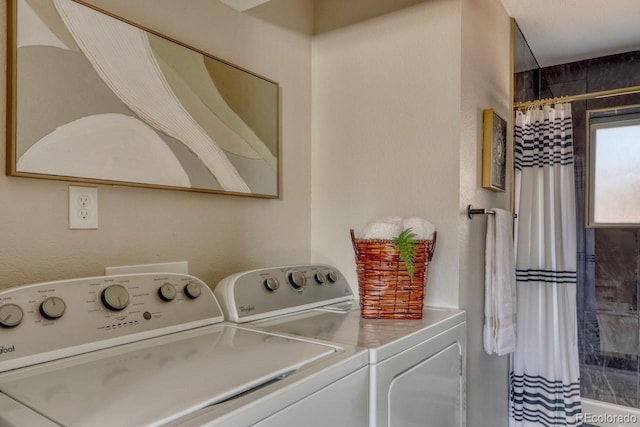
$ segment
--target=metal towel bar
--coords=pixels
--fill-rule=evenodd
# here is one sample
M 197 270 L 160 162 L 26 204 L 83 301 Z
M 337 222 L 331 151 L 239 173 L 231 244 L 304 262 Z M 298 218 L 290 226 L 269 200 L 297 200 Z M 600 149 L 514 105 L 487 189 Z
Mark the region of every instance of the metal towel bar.
M 467 210 L 467 215 L 469 219 L 473 218 L 473 215 L 479 214 L 486 215 L 495 215 L 495 212 L 491 210 L 485 209 L 476 209 L 472 208 L 472 205 L 468 205 Z M 514 213 L 512 217 L 517 218 L 517 214 Z

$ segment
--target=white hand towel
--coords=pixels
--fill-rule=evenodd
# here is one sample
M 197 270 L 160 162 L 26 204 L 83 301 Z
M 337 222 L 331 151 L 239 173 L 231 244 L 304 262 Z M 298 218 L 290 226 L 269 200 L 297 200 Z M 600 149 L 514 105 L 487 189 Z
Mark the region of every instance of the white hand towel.
M 411 217 L 405 218 L 402 222 L 402 229 L 409 229 L 416 235 L 416 239 L 421 240 L 432 240 L 435 232 L 435 228 L 432 223 L 424 219 L 417 217 Z
M 485 352 L 492 354 L 505 355 L 515 350 L 516 334 L 515 316 L 516 312 L 516 291 L 515 262 L 512 231 L 513 223 L 513 215 L 509 212 L 501 209 L 493 208 L 495 215 L 488 215 L 485 258 L 485 322 L 483 332 L 483 341 Z

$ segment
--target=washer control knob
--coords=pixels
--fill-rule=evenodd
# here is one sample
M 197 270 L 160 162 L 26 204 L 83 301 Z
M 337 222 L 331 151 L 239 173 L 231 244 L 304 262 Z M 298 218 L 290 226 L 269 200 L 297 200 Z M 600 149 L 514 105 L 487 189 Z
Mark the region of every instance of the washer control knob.
M 23 311 L 19 305 L 13 304 L 5 304 L 0 307 L 0 326 L 8 328 L 18 326 L 22 322 L 24 315 Z
M 123 310 L 128 306 L 129 302 L 129 294 L 127 290 L 124 286 L 120 285 L 110 285 L 102 291 L 101 296 L 101 300 L 105 307 L 110 310 L 115 311 L 119 311 Z
M 168 302 L 174 300 L 177 294 L 176 288 L 171 284 L 167 282 L 162 285 L 158 290 L 158 294 L 161 299 L 166 302 Z
M 62 317 L 65 312 L 66 306 L 65 302 L 60 298 L 55 296 L 46 298 L 40 305 L 40 312 L 43 317 L 50 320 L 54 320 Z
M 200 284 L 196 282 L 189 282 L 184 288 L 184 292 L 187 297 L 194 299 L 198 298 L 201 294 L 202 292 L 202 288 Z
M 299 271 L 294 271 L 290 273 L 289 272 L 288 279 L 290 284 L 296 289 L 300 289 L 306 285 L 306 279 L 303 273 Z
M 278 280 L 274 277 L 270 277 L 266 279 L 265 279 L 263 283 L 265 287 L 268 291 L 272 292 L 278 289 L 280 285 Z
M 315 277 L 315 279 L 318 284 L 322 284 L 326 283 L 327 279 L 326 275 L 322 272 L 317 272 L 314 277 Z
M 334 271 L 330 271 L 327 275 L 328 278 L 331 283 L 333 283 L 337 282 L 339 278 L 338 274 Z

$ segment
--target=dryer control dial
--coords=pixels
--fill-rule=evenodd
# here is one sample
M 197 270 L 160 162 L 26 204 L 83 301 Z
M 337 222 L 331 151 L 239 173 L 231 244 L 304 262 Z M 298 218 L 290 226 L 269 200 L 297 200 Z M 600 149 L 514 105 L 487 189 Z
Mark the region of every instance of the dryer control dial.
M 107 309 L 114 311 L 122 311 L 128 306 L 129 302 L 129 294 L 127 290 L 124 286 L 120 285 L 110 285 L 102 291 L 101 296 L 101 300 Z
M 184 288 L 184 292 L 187 297 L 194 299 L 198 298 L 201 294 L 202 292 L 202 288 L 200 284 L 195 282 L 189 282 Z
M 158 294 L 163 301 L 168 302 L 174 300 L 177 294 L 175 287 L 171 284 L 167 282 L 162 285 L 158 290 Z
M 314 277 L 317 283 L 322 285 L 322 284 L 326 283 L 327 279 L 327 276 L 322 272 L 317 272 Z
M 40 305 L 40 311 L 41 315 L 47 319 L 52 320 L 62 317 L 66 309 L 66 305 L 64 301 L 60 298 L 55 296 L 46 298 Z
M 21 307 L 15 304 L 5 304 L 0 307 L 0 326 L 5 327 L 13 327 L 17 326 L 23 321 L 24 313 Z
M 331 283 L 333 283 L 337 282 L 339 278 L 338 274 L 334 271 L 330 271 L 327 275 L 328 278 Z
M 298 271 L 293 271 L 288 274 L 288 279 L 290 284 L 296 289 L 300 289 L 306 285 L 306 278 L 304 274 L 302 272 Z
M 278 289 L 280 285 L 278 280 L 274 277 L 267 277 L 269 278 L 265 279 L 263 283 L 265 287 L 268 291 L 272 292 Z

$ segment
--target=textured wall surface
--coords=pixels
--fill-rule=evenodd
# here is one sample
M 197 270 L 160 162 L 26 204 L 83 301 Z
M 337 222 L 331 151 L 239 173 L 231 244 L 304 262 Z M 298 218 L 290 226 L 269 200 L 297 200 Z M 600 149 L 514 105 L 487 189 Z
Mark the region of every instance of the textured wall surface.
M 348 234 L 349 228 L 361 228 L 367 221 L 388 215 L 417 215 L 431 219 L 438 231 L 438 242 L 427 285 L 426 304 L 460 306 L 468 310 L 468 370 L 467 375 L 468 426 L 507 426 L 507 393 L 508 357 L 485 356 L 482 349 L 481 332 L 483 321 L 485 217 L 466 219 L 466 204 L 509 209 L 510 179 L 507 193 L 495 193 L 481 188 L 482 110 L 493 107 L 505 119 L 510 120 L 510 20 L 498 0 L 436 0 L 421 4 L 316 35 L 313 46 L 312 259 L 338 265 L 356 285 L 354 256 Z
M 489 0 L 464 0 L 462 4 L 462 53 L 460 163 L 460 182 L 459 211 L 463 211 L 469 203 L 480 208 L 493 208 L 510 209 L 510 196 L 512 189 L 511 161 L 507 165 L 507 186 L 505 192 L 497 193 L 481 188 L 482 177 L 483 110 L 490 108 L 511 124 L 510 87 L 511 76 L 510 51 L 510 20 L 499 1 Z M 506 426 L 508 418 L 508 378 L 509 356 L 486 355 L 482 345 L 482 329 L 484 321 L 484 253 L 487 216 L 478 215 L 471 219 L 459 214 L 460 288 L 460 306 L 466 309 L 469 320 L 467 325 L 468 413 L 469 426 L 490 427 Z M 511 127 L 508 126 L 508 146 L 511 146 Z
M 282 198 L 277 200 L 98 185 L 99 230 L 68 230 L 68 182 L 0 176 L 0 288 L 39 281 L 103 274 L 104 266 L 189 260 L 191 272 L 213 286 L 226 275 L 241 270 L 276 264 L 308 262 L 310 245 L 311 41 L 312 1 L 280 0 L 267 3 L 248 14 L 241 14 L 217 1 L 125 0 L 95 0 L 97 6 L 271 79 L 281 84 Z M 6 13 L 0 13 L 0 45 L 2 66 L 6 67 Z M 1 83 L 0 98 L 5 98 L 5 84 Z M 6 105 L 2 103 L 0 114 L 4 116 Z
M 312 246 L 312 259 L 338 265 L 353 285 L 357 286 L 353 248 L 349 239 L 349 228 L 359 229 L 368 222 L 388 215 L 417 216 L 429 219 L 438 230 L 438 241 L 428 280 L 426 301 L 428 305 L 458 306 L 459 253 L 456 245 L 459 178 L 460 54 L 460 5 L 458 1 L 437 0 L 424 3 L 318 35 L 314 38 L 313 57 Z
M 498 0 L 430 0 L 414 5 L 412 0 L 403 1 L 405 8 L 365 19 L 357 17 L 352 24 L 318 34 L 311 45 L 312 1 L 273 0 L 243 15 L 217 2 L 205 0 L 92 0 L 97 5 L 281 83 L 282 104 L 282 200 L 266 200 L 192 193 L 105 186 L 99 186 L 100 229 L 91 231 L 69 231 L 67 224 L 67 182 L 0 177 L 0 237 L 0 287 L 43 280 L 101 274 L 104 266 L 180 260 L 189 260 L 192 272 L 212 285 L 230 272 L 275 264 L 320 261 L 337 265 L 355 285 L 355 266 L 348 231 L 384 215 L 422 216 L 431 220 L 439 230 L 438 243 L 427 288 L 427 305 L 461 306 L 469 311 L 468 396 L 470 426 L 506 426 L 506 359 L 483 356 L 479 331 L 482 324 L 483 284 L 484 218 L 466 219 L 465 205 L 509 208 L 508 193 L 498 194 L 481 189 L 482 109 L 493 108 L 509 118 L 509 21 Z M 5 20 L 0 34 L 5 37 Z

